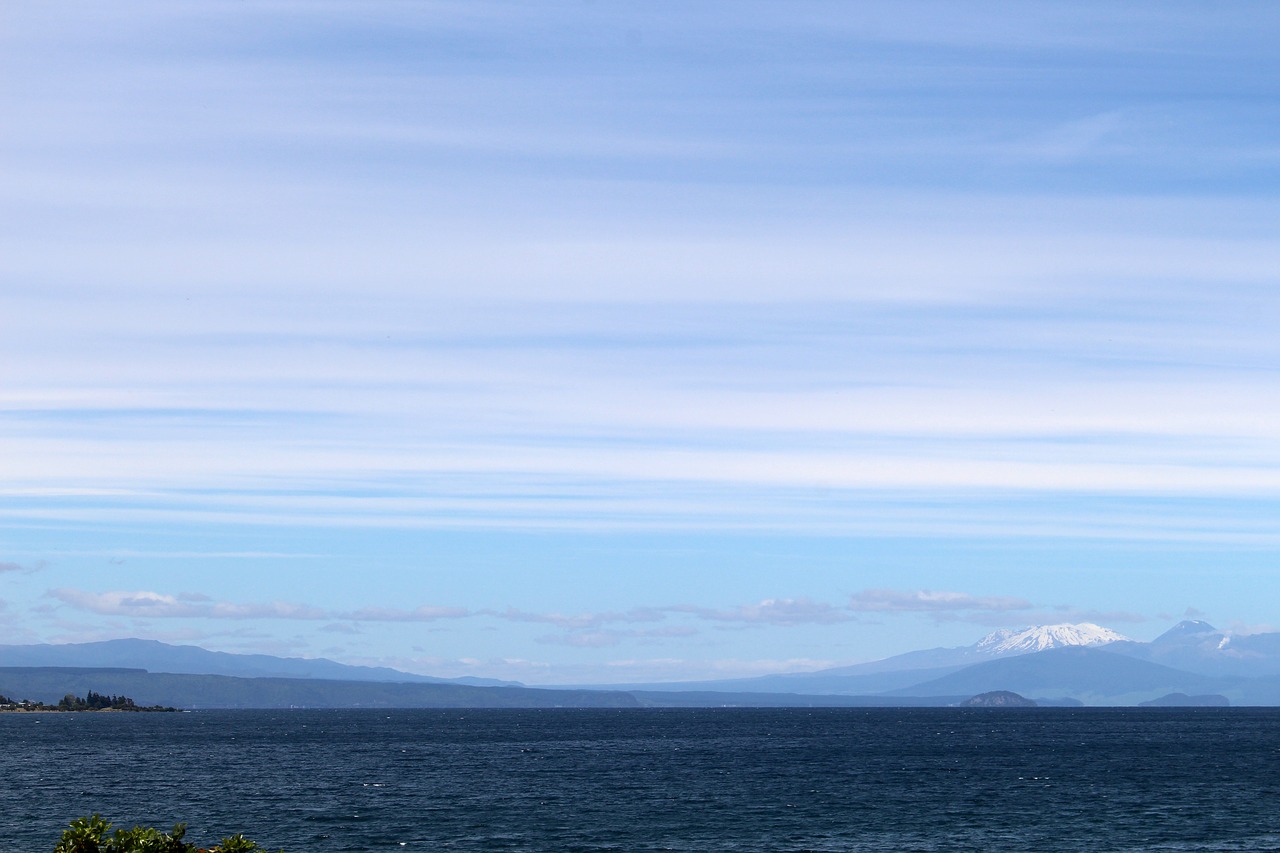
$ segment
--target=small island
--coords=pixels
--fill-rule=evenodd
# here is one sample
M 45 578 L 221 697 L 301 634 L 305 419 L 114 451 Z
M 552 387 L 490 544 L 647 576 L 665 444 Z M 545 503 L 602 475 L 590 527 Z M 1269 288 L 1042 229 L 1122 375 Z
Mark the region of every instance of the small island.
M 1139 707 L 1179 707 L 1183 708 L 1198 707 L 1230 707 L 1230 700 L 1221 694 L 1189 695 L 1179 692 L 1174 692 L 1152 700 L 1138 703 Z
M 101 694 L 90 690 L 85 698 L 68 693 L 55 705 L 27 699 L 14 700 L 0 694 L 0 712 L 137 712 L 176 712 L 177 708 L 162 706 L 140 706 L 130 697 Z
M 1008 708 L 1023 707 L 1037 707 L 1037 702 L 1010 691 L 991 691 L 974 696 L 960 703 L 960 707 Z

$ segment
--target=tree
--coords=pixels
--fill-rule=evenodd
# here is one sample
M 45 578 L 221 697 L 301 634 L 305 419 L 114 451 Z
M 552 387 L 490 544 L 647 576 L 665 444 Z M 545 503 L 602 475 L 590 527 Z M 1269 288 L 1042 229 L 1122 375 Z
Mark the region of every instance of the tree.
M 216 845 L 206 850 L 184 841 L 186 825 L 178 822 L 168 834 L 154 828 L 135 826 L 132 830 L 119 829 L 109 835 L 112 825 L 98 814 L 73 820 L 55 848 L 53 853 L 268 853 L 263 847 L 239 834 L 225 837 Z

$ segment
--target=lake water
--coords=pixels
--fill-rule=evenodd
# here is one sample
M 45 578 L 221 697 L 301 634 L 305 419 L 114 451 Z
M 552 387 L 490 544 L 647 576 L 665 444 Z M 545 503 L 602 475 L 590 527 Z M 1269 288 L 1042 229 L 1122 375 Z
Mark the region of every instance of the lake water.
M 1280 850 L 1280 709 L 683 709 L 679 710 L 413 711 L 217 711 L 176 714 L 0 714 L 0 852 L 50 851 L 70 818 L 96 812 L 123 825 L 189 823 L 188 839 L 204 845 L 234 830 L 285 851 L 661 851 L 1217 851 Z

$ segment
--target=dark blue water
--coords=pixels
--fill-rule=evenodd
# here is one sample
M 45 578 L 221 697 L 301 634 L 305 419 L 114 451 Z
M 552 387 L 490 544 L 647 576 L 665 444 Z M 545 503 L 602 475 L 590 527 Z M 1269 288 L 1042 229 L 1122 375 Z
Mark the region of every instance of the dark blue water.
M 995 850 L 1091 851 L 1280 850 L 1280 709 L 1179 710 L 1133 709 L 892 709 L 750 710 L 710 709 L 601 711 L 251 711 L 172 714 L 0 714 L 0 852 L 49 851 L 70 818 L 97 811 L 123 825 L 189 823 L 188 839 L 204 844 L 235 830 L 288 852 L 353 850 L 486 851 L 916 851 Z

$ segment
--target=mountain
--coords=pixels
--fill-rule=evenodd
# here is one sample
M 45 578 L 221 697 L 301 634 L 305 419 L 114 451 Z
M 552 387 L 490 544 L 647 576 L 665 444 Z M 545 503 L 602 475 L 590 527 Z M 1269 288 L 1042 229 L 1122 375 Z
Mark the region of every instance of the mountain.
M 620 691 L 566 691 L 519 687 L 482 687 L 449 683 L 354 681 L 313 678 L 239 677 L 220 675 L 153 673 L 138 669 L 98 667 L 0 667 L 0 694 L 19 699 L 29 699 L 53 703 L 66 694 L 86 695 L 89 691 L 128 696 L 139 705 L 162 705 L 185 709 L 262 708 L 633 708 L 642 706 L 636 697 Z
M 998 629 L 969 646 L 913 651 L 872 662 L 822 670 L 810 675 L 841 676 L 874 674 L 922 669 L 958 668 L 989 659 L 1030 653 L 1068 646 L 1094 646 L 1130 640 L 1125 636 L 1106 628 L 1091 623 L 1027 626 L 1016 629 Z
M 1187 642 L 1200 643 L 1206 640 L 1217 641 L 1225 636 L 1210 624 L 1201 620 L 1184 620 L 1168 630 L 1152 641 L 1152 645 L 1172 645 L 1183 644 Z
M 1127 637 L 1109 629 L 1090 623 L 1078 623 L 1028 627 L 1014 630 L 1004 629 L 991 633 L 974 645 L 977 654 L 993 657 L 1000 657 L 1045 651 L 1050 649 L 1077 646 L 1090 647 L 1131 640 Z
M 1202 674 L 1256 677 L 1280 675 L 1280 633 L 1226 634 L 1204 621 L 1188 620 L 1179 623 L 1149 643 L 1122 642 L 1110 648 L 1118 653 Z
M 1239 692 L 1241 679 L 1211 677 L 1183 671 L 1104 650 L 1087 647 L 1064 647 L 980 663 L 943 677 L 898 690 L 893 694 L 914 697 L 972 695 L 1000 690 L 1033 696 L 1062 696 L 1080 699 L 1087 704 L 1134 704 L 1171 693 L 1201 694 Z
M 962 665 L 922 669 L 893 670 L 880 672 L 832 675 L 833 670 L 824 670 L 811 673 L 792 673 L 736 679 L 654 683 L 616 683 L 594 686 L 600 689 L 611 689 L 646 692 L 710 692 L 759 694 L 768 693 L 848 696 L 867 696 L 883 693 L 960 670 Z M 568 685 L 574 689 L 586 688 L 590 685 Z
M 1188 696 L 1182 693 L 1173 693 L 1151 700 L 1139 703 L 1139 707 L 1229 707 L 1230 703 L 1227 697 L 1215 694 L 1200 696 Z
M 952 673 L 981 662 L 1066 647 L 1093 647 L 1132 641 L 1117 632 L 1091 623 L 1079 623 L 996 630 L 969 646 L 914 651 L 871 662 L 802 673 L 791 673 L 730 680 L 652 684 L 609 684 L 610 689 L 653 691 L 702 691 L 775 692 L 846 695 L 867 695 L 894 692 L 900 695 L 903 688 Z
M 567 705 L 627 702 L 648 706 L 810 706 L 947 705 L 991 691 L 1013 691 L 1033 698 L 1040 704 L 1134 705 L 1174 694 L 1223 697 L 1233 705 L 1280 705 L 1280 633 L 1241 635 L 1223 633 L 1204 621 L 1183 621 L 1147 644 L 1090 623 L 996 630 L 969 646 L 920 650 L 873 662 L 816 671 L 717 681 L 544 687 Z M 139 700 L 185 707 L 493 707 L 555 703 L 541 694 L 467 694 L 464 689 L 525 689 L 519 684 L 478 679 L 441 679 L 384 668 L 351 666 L 328 660 L 233 654 L 135 639 L 64 645 L 0 646 L 0 668 L 42 668 L 45 687 L 72 682 L 69 667 L 86 673 L 83 689 L 121 693 Z M 139 686 L 194 690 L 188 697 L 117 688 L 89 677 L 109 671 L 134 673 Z M 52 699 L 76 689 L 64 686 Z
M 267 677 L 382 682 L 452 683 L 476 686 L 521 686 L 513 682 L 468 678 L 452 680 L 412 674 L 388 668 L 346 665 L 322 658 L 284 658 L 260 654 L 236 654 L 211 651 L 190 645 L 171 645 L 152 640 L 119 639 L 107 641 L 72 644 L 0 645 L 0 667 L 108 667 L 141 669 L 158 673 L 221 675 L 249 678 Z
M 683 693 L 681 700 L 713 704 L 716 696 L 758 697 L 763 694 L 829 696 L 871 705 L 889 702 L 944 704 L 991 691 L 1013 691 L 1034 697 L 1039 704 L 1133 705 L 1176 693 L 1226 696 L 1232 705 L 1280 705 L 1280 634 L 1227 635 L 1205 622 L 1186 620 L 1148 644 L 1091 623 L 1038 626 L 994 631 L 970 646 L 915 651 L 872 662 L 816 671 L 717 681 L 614 685 L 607 687 L 630 691 L 647 701 L 661 693 Z

